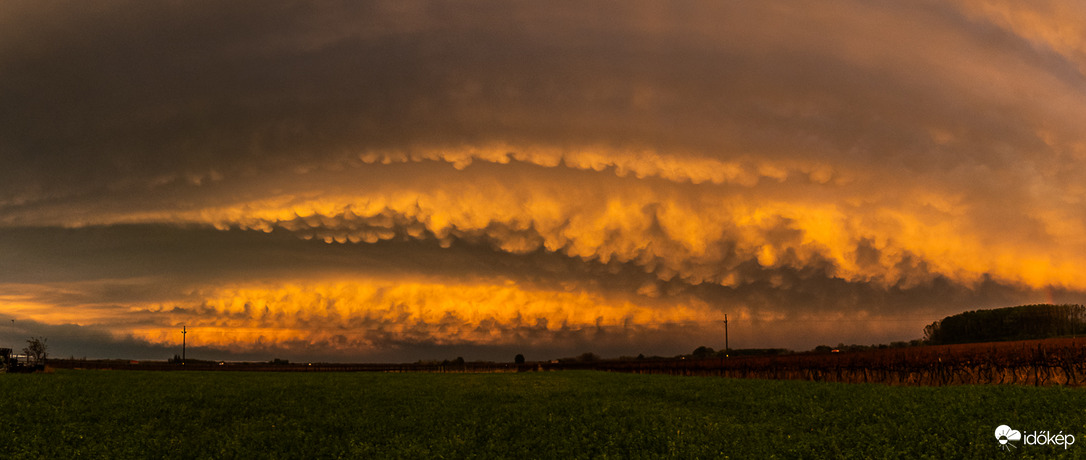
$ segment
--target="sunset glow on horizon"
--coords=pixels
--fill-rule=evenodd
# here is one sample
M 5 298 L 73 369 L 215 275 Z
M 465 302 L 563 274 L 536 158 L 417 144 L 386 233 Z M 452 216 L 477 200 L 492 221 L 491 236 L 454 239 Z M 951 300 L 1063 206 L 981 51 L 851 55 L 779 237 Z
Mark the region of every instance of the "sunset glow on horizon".
M 1068 3 L 964 0 L 951 2 L 645 3 L 146 3 L 9 3 L 0 6 L 0 218 L 0 347 L 15 346 L 30 336 L 48 336 L 54 355 L 166 359 L 176 352 L 185 325 L 194 357 L 356 361 L 414 361 L 420 359 L 547 359 L 593 352 L 605 356 L 672 355 L 703 346 L 723 348 L 722 319 L 728 314 L 732 347 L 810 349 L 819 344 L 882 343 L 921 338 L 923 325 L 961 311 L 1041 302 L 1086 303 L 1086 22 L 1086 8 Z

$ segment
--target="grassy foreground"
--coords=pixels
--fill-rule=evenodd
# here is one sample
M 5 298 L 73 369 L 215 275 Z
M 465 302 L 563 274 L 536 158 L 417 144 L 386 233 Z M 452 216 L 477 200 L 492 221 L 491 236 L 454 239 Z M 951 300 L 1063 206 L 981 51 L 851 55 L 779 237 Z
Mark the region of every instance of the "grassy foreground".
M 53 374 L 0 376 L 0 458 L 234 458 L 238 457 L 335 458 L 727 458 L 964 458 L 1082 456 L 1086 448 L 1086 426 L 1086 389 L 983 386 L 924 388 L 620 374 L 585 371 L 512 374 L 420 374 L 60 371 Z M 995 428 L 1004 423 L 1025 434 L 1045 430 L 1077 436 L 1070 448 L 1018 444 L 1010 453 L 1002 453 L 994 437 Z

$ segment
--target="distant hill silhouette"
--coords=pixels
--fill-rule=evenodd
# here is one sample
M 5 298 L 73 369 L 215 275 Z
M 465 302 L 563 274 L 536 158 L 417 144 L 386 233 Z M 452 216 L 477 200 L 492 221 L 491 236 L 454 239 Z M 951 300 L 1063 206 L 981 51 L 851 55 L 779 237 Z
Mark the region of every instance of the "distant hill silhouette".
M 931 344 L 949 344 L 996 341 L 1037 339 L 1086 334 L 1086 308 L 1082 305 L 1069 305 L 1035 304 L 995 309 L 970 311 L 947 317 L 926 327 L 924 331 L 926 341 Z

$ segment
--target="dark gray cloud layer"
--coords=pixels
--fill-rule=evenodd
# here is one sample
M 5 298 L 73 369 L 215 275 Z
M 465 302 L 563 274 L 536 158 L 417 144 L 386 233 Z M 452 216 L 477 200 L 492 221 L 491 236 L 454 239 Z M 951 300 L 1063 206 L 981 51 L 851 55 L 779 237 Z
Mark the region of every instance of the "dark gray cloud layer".
M 403 6 L 397 3 L 311 4 L 303 6 L 137 3 L 81 5 L 8 5 L 0 54 L 3 134 L 0 143 L 6 164 L 7 199 L 42 189 L 121 186 L 132 180 L 158 181 L 248 170 L 276 170 L 364 150 L 422 145 L 453 146 L 500 140 L 525 144 L 623 145 L 724 155 L 792 156 L 796 150 L 876 169 L 889 165 L 902 173 L 943 175 L 967 167 L 1003 171 L 1020 163 L 1022 154 L 1046 149 L 1036 116 L 1082 114 L 1072 107 L 1036 107 L 1036 98 L 1063 93 L 1074 101 L 1082 99 L 1083 76 L 1073 63 L 996 27 L 974 21 L 950 4 L 896 5 L 839 2 L 814 15 L 803 6 L 733 5 L 633 5 L 616 14 L 612 4 L 568 4 L 563 6 L 504 4 Z M 933 142 L 930 131 L 936 127 L 957 139 L 946 146 Z M 1036 80 L 1054 87 L 1021 94 Z M 1074 125 L 1044 126 L 1064 136 Z

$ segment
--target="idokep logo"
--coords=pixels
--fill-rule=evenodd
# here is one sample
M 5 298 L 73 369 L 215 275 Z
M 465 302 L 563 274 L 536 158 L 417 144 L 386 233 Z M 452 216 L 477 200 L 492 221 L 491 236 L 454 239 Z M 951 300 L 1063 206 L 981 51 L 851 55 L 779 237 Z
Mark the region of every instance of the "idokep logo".
M 1018 430 L 1013 430 L 1007 425 L 1001 425 L 995 429 L 995 436 L 1001 447 L 1001 449 L 1008 450 L 1008 447 L 1015 448 L 1017 447 L 1013 444 L 1009 444 L 1009 442 L 1016 442 L 1021 440 L 1021 434 Z
M 1066 449 L 1075 442 L 1075 438 L 1073 434 L 1065 434 L 1061 431 L 1053 435 L 1050 431 L 1033 431 L 1024 435 L 1020 431 L 1011 429 L 1008 425 L 1001 425 L 996 428 L 995 433 L 996 440 L 1000 445 L 1001 449 L 1006 450 L 1010 448 L 1017 448 L 1014 442 L 1022 441 L 1023 445 L 1032 446 L 1061 446 Z

